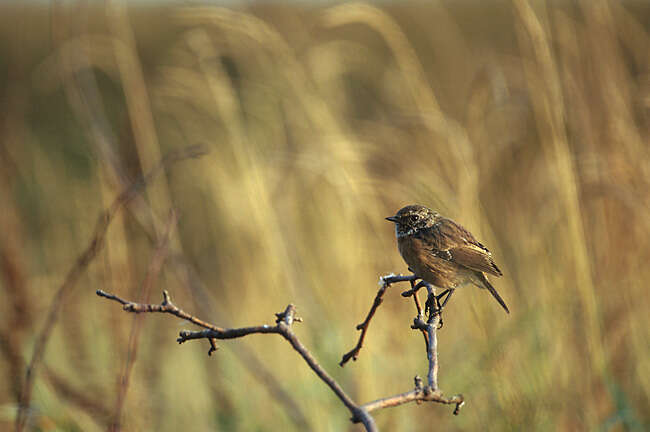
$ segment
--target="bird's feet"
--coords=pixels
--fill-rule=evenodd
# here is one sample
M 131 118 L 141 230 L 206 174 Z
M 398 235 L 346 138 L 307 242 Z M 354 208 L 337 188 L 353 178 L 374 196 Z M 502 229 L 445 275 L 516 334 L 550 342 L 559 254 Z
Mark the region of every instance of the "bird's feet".
M 425 313 L 431 318 L 437 315 L 440 317 L 438 329 L 442 328 L 443 324 L 442 313 L 443 309 L 446 305 L 454 291 L 453 289 L 447 289 L 441 293 L 437 295 L 430 293 L 425 304 Z

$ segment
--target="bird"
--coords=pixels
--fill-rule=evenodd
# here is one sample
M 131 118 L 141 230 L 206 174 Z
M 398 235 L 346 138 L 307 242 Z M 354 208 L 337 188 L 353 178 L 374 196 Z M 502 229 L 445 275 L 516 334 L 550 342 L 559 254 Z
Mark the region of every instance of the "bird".
M 454 290 L 465 285 L 474 285 L 488 290 L 508 314 L 509 310 L 505 302 L 487 278 L 487 274 L 499 277 L 503 274 L 496 264 L 490 251 L 467 230 L 459 224 L 422 205 L 413 204 L 403 207 L 393 216 L 385 219 L 394 223 L 399 252 L 411 271 L 419 278 L 443 290 L 436 298 L 439 311 L 446 304 Z M 438 300 L 446 294 L 443 304 Z

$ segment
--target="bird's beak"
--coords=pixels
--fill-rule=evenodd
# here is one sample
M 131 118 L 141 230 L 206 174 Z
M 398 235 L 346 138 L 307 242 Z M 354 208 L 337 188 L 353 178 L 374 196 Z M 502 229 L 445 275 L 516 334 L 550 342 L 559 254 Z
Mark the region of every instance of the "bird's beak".
M 395 216 L 389 216 L 391 217 L 386 217 L 385 219 L 391 222 L 397 223 L 398 222 L 398 218 Z

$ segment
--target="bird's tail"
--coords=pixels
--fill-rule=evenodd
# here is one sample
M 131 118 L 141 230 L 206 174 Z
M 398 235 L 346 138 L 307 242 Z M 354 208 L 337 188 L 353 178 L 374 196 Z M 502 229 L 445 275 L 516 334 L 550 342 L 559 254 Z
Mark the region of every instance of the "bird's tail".
M 504 301 L 493 286 L 490 283 L 488 279 L 485 275 L 481 273 L 482 277 L 482 281 L 484 285 L 504 309 L 509 314 L 509 310 L 507 306 Z

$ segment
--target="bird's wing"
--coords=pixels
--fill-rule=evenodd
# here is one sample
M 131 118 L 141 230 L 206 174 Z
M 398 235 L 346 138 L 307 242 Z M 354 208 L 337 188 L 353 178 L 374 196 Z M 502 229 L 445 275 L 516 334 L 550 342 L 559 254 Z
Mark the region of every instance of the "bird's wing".
M 438 257 L 466 267 L 476 271 L 485 272 L 500 277 L 502 273 L 494 261 L 489 250 L 477 240 L 471 233 L 461 226 L 449 219 L 443 218 L 429 228 L 430 232 L 423 236 L 427 241 L 430 253 Z
M 462 246 L 450 249 L 446 252 L 451 258 L 452 261 L 476 271 L 485 272 L 497 276 L 502 276 L 502 273 L 495 263 L 491 256 L 487 254 L 484 250 L 474 246 Z

